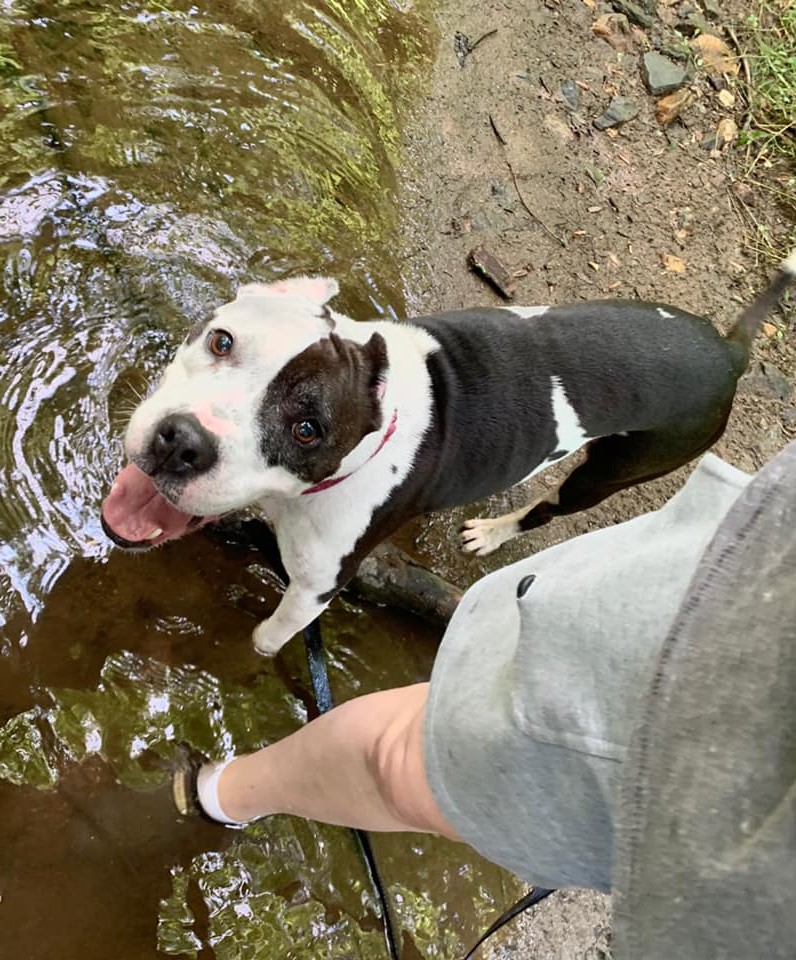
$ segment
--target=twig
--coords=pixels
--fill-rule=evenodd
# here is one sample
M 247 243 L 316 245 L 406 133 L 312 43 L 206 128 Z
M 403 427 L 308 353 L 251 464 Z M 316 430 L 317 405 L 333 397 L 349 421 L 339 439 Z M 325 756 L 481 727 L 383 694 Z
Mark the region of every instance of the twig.
M 488 113 L 488 118 L 492 129 L 495 136 L 501 146 L 505 146 L 507 142 L 500 132 L 492 115 Z
M 746 106 L 745 115 L 742 127 L 743 131 L 748 131 L 754 122 L 752 102 L 752 83 L 751 70 L 748 59 L 743 50 L 736 34 L 731 26 L 725 24 L 725 30 L 732 41 L 737 51 L 743 70 L 746 87 Z
M 544 231 L 553 239 L 563 247 L 567 249 L 567 244 L 565 240 L 554 233 L 547 225 L 529 206 L 525 200 L 520 189 L 516 175 L 512 165 L 504 149 L 503 153 L 504 159 L 511 175 L 515 190 L 521 205 L 530 217 L 541 226 Z M 507 142 L 498 129 L 496 124 L 491 114 L 487 114 L 493 132 L 501 147 L 505 147 Z
M 497 27 L 480 36 L 477 40 L 469 44 L 469 52 L 471 52 L 484 40 L 492 36 L 497 34 Z

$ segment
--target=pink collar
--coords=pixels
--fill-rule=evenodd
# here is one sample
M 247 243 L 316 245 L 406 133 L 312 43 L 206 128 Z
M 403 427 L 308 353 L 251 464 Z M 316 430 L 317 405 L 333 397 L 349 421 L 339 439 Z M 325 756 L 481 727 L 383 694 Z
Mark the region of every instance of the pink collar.
M 349 477 L 360 467 L 344 475 L 325 479 L 313 486 L 302 491 L 302 495 L 310 494 L 320 492 L 336 485 L 343 481 Z M 395 409 L 390 422 L 378 446 L 368 459 L 366 463 L 373 459 L 382 449 L 395 431 L 397 420 L 397 409 Z

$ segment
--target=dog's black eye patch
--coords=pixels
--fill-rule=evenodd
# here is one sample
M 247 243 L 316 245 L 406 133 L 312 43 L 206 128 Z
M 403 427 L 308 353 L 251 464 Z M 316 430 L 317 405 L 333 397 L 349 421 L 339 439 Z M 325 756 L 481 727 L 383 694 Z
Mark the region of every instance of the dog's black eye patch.
M 269 384 L 262 399 L 258 418 L 260 429 L 260 447 L 267 465 L 280 466 L 308 483 L 316 483 L 334 474 L 344 457 L 369 433 L 381 427 L 381 416 L 376 386 L 382 365 L 373 356 L 372 348 L 348 341 L 331 334 L 303 351 L 287 363 Z

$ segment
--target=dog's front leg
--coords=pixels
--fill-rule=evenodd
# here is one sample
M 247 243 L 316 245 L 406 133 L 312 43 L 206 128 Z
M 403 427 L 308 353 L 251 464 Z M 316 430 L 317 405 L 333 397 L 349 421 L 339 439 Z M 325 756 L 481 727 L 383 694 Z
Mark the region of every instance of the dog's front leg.
M 329 601 L 323 602 L 318 599 L 317 593 L 293 580 L 290 584 L 273 614 L 257 626 L 253 633 L 254 646 L 259 653 L 266 656 L 274 656 L 285 643 L 322 613 L 328 605 Z

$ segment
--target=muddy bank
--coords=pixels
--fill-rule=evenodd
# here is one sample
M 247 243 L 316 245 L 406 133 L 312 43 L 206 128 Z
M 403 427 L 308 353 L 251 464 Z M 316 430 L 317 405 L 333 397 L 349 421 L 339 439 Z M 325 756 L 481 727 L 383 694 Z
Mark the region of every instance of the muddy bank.
M 745 155 L 734 140 L 719 135 L 745 123 L 743 73 L 734 54 L 733 67 L 711 72 L 689 41 L 703 29 L 731 49 L 743 11 L 739 3 L 722 8 L 671 3 L 648 9 L 645 26 L 630 16 L 608 40 L 600 27 L 620 9 L 594 2 L 532 4 L 507 0 L 500 2 L 447 4 L 439 17 L 441 40 L 427 98 L 406 131 L 410 160 L 403 184 L 405 247 L 403 266 L 408 301 L 414 313 L 478 304 L 497 305 L 508 301 L 472 267 L 472 250 L 486 251 L 503 265 L 518 304 L 547 304 L 608 297 L 633 297 L 671 303 L 708 317 L 725 330 L 771 270 L 750 252 L 748 206 L 772 238 L 784 238 L 790 225 L 765 195 L 744 179 Z M 561 474 L 551 471 L 522 487 L 406 527 L 398 540 L 420 560 L 462 587 L 485 573 L 575 535 L 624 520 L 660 505 L 683 484 L 688 468 L 624 493 L 575 518 L 564 518 L 481 559 L 464 558 L 458 551 L 457 529 L 464 517 L 498 514 L 522 505 L 554 484 Z M 729 426 L 714 451 L 743 470 L 754 471 L 796 436 L 793 306 L 776 314 L 756 342 L 752 367 L 741 385 Z M 610 900 L 590 893 L 565 893 L 515 925 L 493 949 L 494 957 L 604 957 L 609 950 Z M 660 121 L 662 95 L 651 95 L 643 57 L 652 51 L 683 70 L 681 114 L 665 126 Z M 618 98 L 632 119 L 601 130 L 594 124 Z M 698 17 L 694 31 L 685 23 Z

